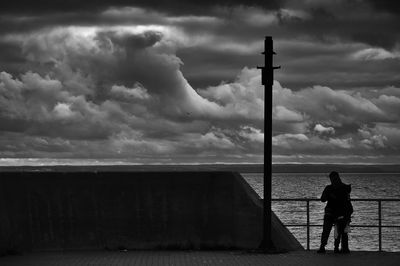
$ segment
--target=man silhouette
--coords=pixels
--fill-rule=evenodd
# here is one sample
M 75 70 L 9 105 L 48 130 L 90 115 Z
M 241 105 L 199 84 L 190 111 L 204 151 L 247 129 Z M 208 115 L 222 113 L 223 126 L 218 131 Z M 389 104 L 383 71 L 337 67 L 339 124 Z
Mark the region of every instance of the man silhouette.
M 334 252 L 339 254 L 339 243 L 341 242 L 342 246 L 341 251 L 343 253 L 349 253 L 348 240 L 348 236 L 345 230 L 346 226 L 350 223 L 351 215 L 353 212 L 353 208 L 350 199 L 351 186 L 342 183 L 338 173 L 334 171 L 329 174 L 331 184 L 325 187 L 321 197 L 321 202 L 327 202 L 325 209 L 323 228 L 323 231 L 321 237 L 321 244 L 318 253 L 325 253 L 325 247 L 327 243 L 332 226 L 336 224 L 338 228 L 338 234 L 335 240 L 335 247 Z

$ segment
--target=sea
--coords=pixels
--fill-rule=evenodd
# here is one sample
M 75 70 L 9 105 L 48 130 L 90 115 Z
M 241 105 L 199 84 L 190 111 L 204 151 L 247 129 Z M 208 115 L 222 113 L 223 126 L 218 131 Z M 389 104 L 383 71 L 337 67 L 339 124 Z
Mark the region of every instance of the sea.
M 341 178 L 343 182 L 352 186 L 351 199 L 400 199 L 400 173 L 342 173 Z M 287 198 L 319 198 L 325 186 L 330 183 L 329 178 L 327 174 L 317 173 L 274 173 L 272 177 L 272 199 Z M 349 234 L 349 245 L 351 250 L 360 250 L 377 251 L 379 248 L 378 233 L 378 228 L 373 228 L 357 227 L 357 225 L 378 225 L 378 202 L 353 202 L 354 212 L 352 216 L 351 231 Z M 399 228 L 382 227 L 382 251 L 396 252 L 400 251 L 400 201 L 396 202 L 382 202 L 382 225 L 399 226 Z M 272 202 L 272 208 L 274 212 L 284 224 L 306 224 L 306 202 Z M 324 206 L 323 202 L 310 202 L 310 224 L 323 225 Z M 254 190 L 263 198 L 263 173 L 242 173 L 242 175 Z M 310 232 L 310 249 L 316 249 L 319 247 L 322 227 L 311 227 Z M 307 242 L 306 227 L 297 227 L 287 227 L 305 248 Z M 326 248 L 333 249 L 333 228 Z

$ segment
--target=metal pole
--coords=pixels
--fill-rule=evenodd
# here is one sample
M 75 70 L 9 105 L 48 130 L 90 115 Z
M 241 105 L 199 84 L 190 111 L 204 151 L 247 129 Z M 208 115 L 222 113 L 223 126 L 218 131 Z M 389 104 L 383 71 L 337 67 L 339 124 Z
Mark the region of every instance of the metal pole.
M 264 92 L 264 158 L 264 190 L 263 197 L 264 195 L 263 206 L 263 240 L 261 244 L 261 248 L 268 250 L 273 249 L 271 233 L 271 196 L 272 178 L 271 180 L 272 172 L 272 104 L 273 92 L 272 88 L 273 84 L 273 70 L 281 67 L 273 67 L 273 45 L 273 41 L 271 36 L 266 36 L 264 43 L 264 53 L 265 66 L 257 68 L 262 70 L 262 83 L 265 89 Z
M 308 200 L 305 202 L 307 203 L 306 207 L 307 211 L 307 250 L 310 250 L 310 201 Z
M 378 200 L 378 234 L 379 240 L 378 238 L 379 247 L 379 251 L 382 251 L 382 224 L 381 207 L 381 200 Z

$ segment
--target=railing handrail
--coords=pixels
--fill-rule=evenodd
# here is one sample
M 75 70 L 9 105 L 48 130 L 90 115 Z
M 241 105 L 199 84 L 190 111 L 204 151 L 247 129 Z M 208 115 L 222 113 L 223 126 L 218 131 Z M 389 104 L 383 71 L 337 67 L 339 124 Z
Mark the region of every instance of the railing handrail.
M 396 202 L 400 201 L 400 199 L 396 198 L 357 198 L 351 198 L 351 201 L 388 201 L 392 201 Z M 275 201 L 322 201 L 318 198 L 273 198 L 270 200 Z
M 363 198 L 355 198 L 350 201 L 357 201 L 362 202 L 360 201 L 369 202 L 374 201 L 378 203 L 378 225 L 374 224 L 375 225 L 362 225 L 352 224 L 352 227 L 361 227 L 378 228 L 379 251 L 382 251 L 382 228 L 400 228 L 400 225 L 382 225 L 382 202 L 400 202 L 400 199 L 396 198 L 373 198 L 375 199 L 367 198 L 369 199 Z M 307 228 L 307 250 L 310 250 L 310 227 L 321 227 L 324 225 L 316 224 L 310 224 L 310 201 L 316 201 L 320 202 L 321 200 L 318 198 L 272 198 L 271 201 L 295 201 L 306 202 L 306 212 L 307 218 L 306 216 L 307 224 L 285 224 L 285 226 L 295 227 L 299 227 L 306 226 Z

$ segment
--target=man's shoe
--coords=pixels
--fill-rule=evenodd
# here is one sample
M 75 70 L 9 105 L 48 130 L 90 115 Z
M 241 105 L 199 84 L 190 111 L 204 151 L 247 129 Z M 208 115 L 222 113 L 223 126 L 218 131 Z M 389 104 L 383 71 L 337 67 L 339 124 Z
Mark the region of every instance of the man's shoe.
M 346 254 L 350 253 L 350 250 L 348 249 L 343 249 L 342 248 L 341 253 L 345 253 Z
M 318 253 L 322 254 L 326 252 L 325 247 L 321 246 L 317 252 Z

